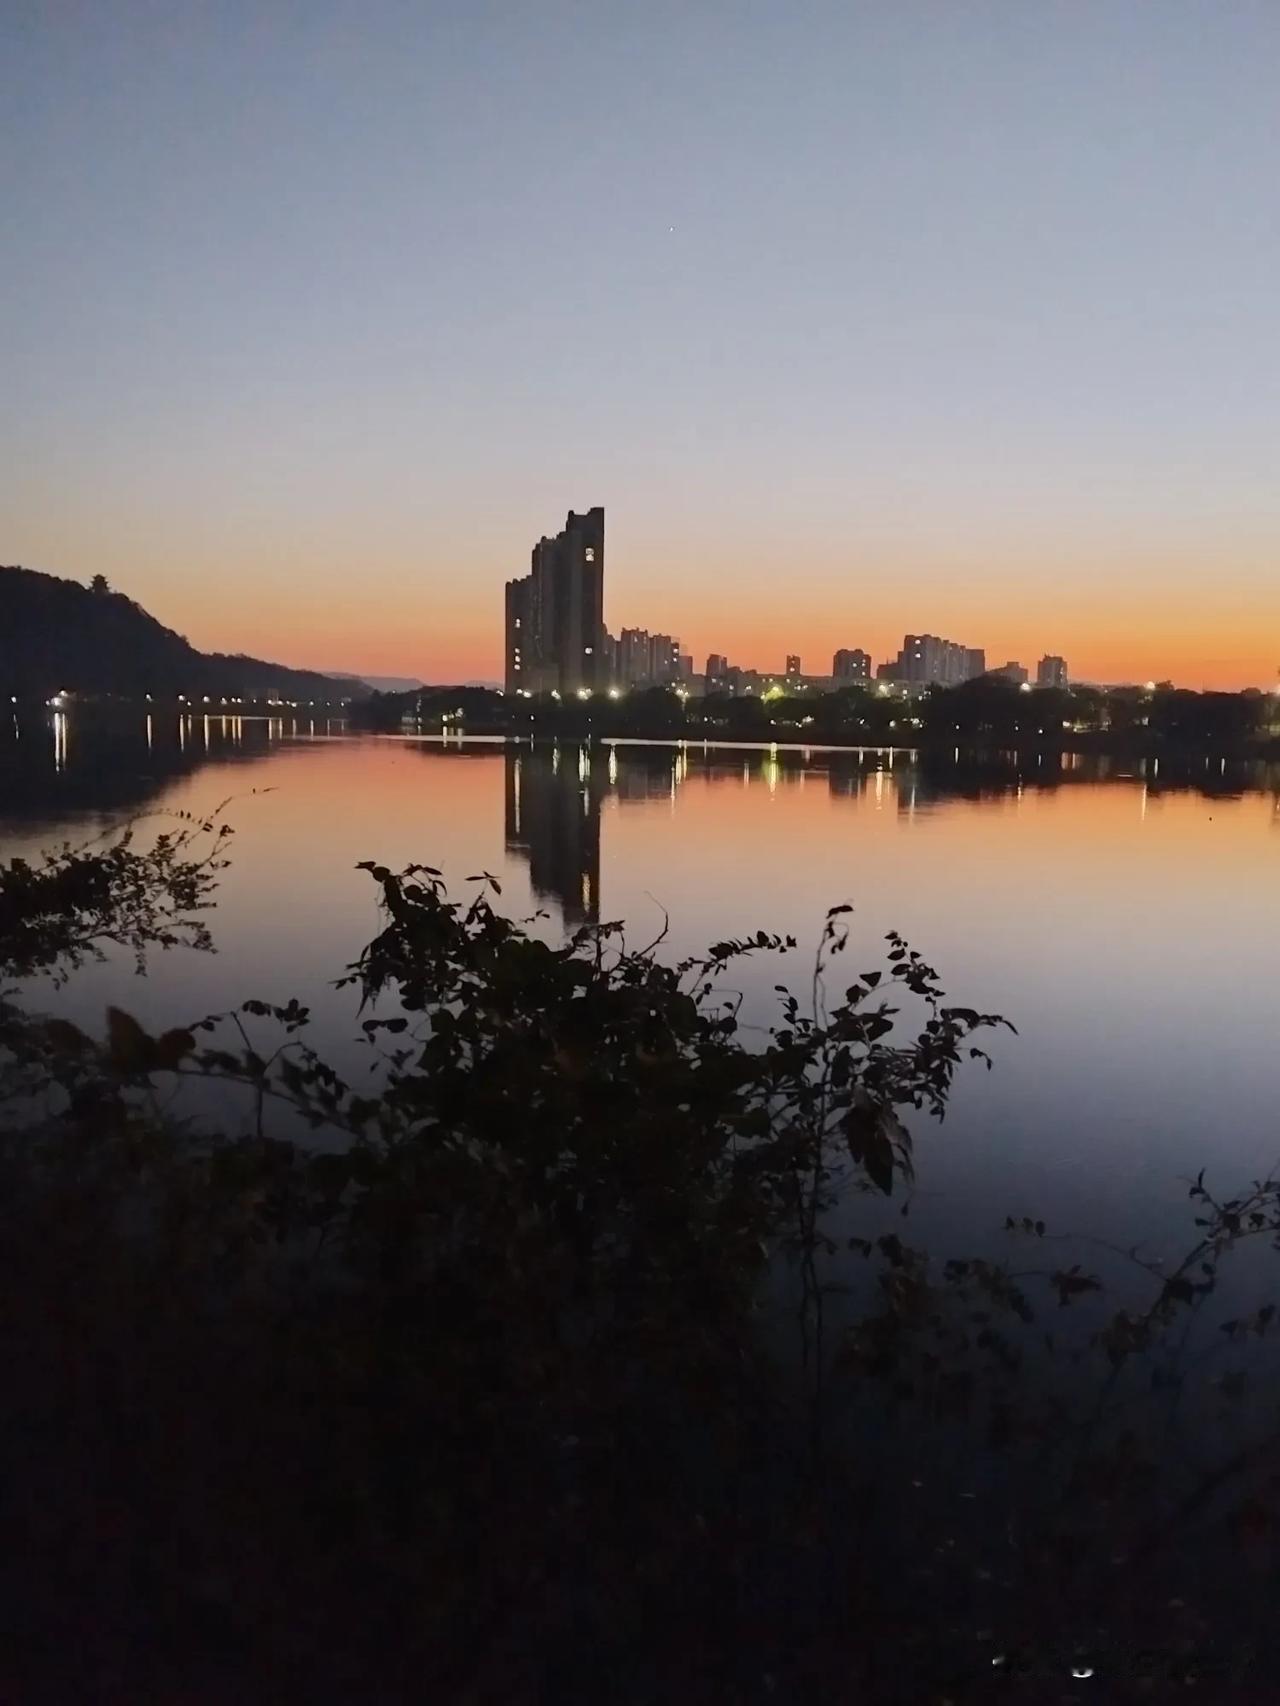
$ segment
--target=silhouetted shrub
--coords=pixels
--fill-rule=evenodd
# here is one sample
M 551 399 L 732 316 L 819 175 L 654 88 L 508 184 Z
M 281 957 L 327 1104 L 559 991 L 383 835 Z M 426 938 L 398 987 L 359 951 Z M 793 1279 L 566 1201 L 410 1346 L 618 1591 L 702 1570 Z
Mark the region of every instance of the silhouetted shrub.
M 778 1017 L 759 1043 L 744 1034 L 723 974 L 745 956 L 793 954 L 795 942 L 759 931 L 674 964 L 607 924 L 553 947 L 497 910 L 498 883 L 482 875 L 465 905 L 451 899 L 437 870 L 372 866 L 385 925 L 345 977 L 359 994 L 373 1073 L 354 1087 L 306 1044 L 307 1008 L 258 1002 L 152 1036 L 118 1010 L 100 1039 L 39 1015 L 29 987 L 0 1006 L 0 1349 L 8 1379 L 0 1419 L 10 1545 L 0 1579 L 12 1653 L 47 1680 L 67 1650 L 77 1679 L 122 1676 L 124 1693 L 224 1677 L 236 1698 L 359 1691 L 364 1699 L 926 1698 L 1061 1642 L 1047 1674 L 1065 1682 L 1073 1642 L 1093 1641 L 1114 1674 L 1123 1641 L 1168 1641 L 1166 1600 L 1180 1598 L 1187 1643 L 1199 1653 L 1252 1604 L 1239 1557 L 1271 1547 L 1270 1410 L 1245 1410 L 1241 1347 L 1271 1342 L 1272 1305 L 1214 1322 L 1222 1258 L 1243 1241 L 1280 1235 L 1275 1183 L 1220 1202 L 1197 1180 L 1195 1247 L 1176 1264 L 1108 1250 L 1109 1278 L 1033 1218 L 1009 1219 L 1005 1235 L 1033 1258 L 926 1254 L 904 1241 L 915 1113 L 942 1116 L 958 1068 L 997 1018 L 946 1003 L 933 970 L 895 934 L 885 963 L 829 993 L 846 950 L 845 907 L 828 914 L 804 1004 L 780 984 Z M 0 871 L 0 975 L 63 974 L 99 948 L 197 947 L 228 836 L 217 818 Z M 860 1202 L 864 1230 L 836 1247 L 831 1209 Z M 218 1123 L 199 1095 L 207 1084 L 239 1099 Z M 1119 1263 L 1147 1288 L 1106 1301 Z M 794 1362 L 777 1321 L 797 1323 Z

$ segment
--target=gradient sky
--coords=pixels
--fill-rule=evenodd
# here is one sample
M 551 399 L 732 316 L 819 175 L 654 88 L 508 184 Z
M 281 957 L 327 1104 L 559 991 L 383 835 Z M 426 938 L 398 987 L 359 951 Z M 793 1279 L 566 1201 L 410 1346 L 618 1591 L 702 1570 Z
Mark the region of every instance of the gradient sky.
M 689 649 L 773 669 L 793 649 L 816 671 L 840 644 L 891 656 L 908 628 L 985 646 L 991 662 L 1063 651 L 1079 677 L 1270 685 L 1280 661 L 1280 9 L 1275 0 L 841 0 L 837 3 L 301 0 L 6 0 L 0 8 L 0 199 L 7 242 L 0 282 L 0 559 L 82 579 L 99 571 L 198 644 L 315 666 L 453 679 L 501 672 L 501 584 L 571 507 L 607 506 L 607 621 L 676 631 Z

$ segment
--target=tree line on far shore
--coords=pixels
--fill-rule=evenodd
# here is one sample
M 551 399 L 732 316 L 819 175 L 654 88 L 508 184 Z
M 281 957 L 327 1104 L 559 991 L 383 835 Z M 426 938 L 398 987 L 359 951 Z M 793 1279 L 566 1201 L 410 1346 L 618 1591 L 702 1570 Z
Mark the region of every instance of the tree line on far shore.
M 586 736 L 801 741 L 849 745 L 1014 746 L 1154 752 L 1169 749 L 1266 754 L 1280 749 L 1280 696 L 1261 692 L 1198 692 L 1171 686 L 1025 688 L 989 675 L 952 688 L 934 688 L 915 700 L 859 685 L 824 694 L 683 697 L 668 686 L 641 689 L 619 696 L 513 698 L 483 687 L 438 687 L 407 695 L 377 695 L 352 713 L 363 726 L 390 729 L 409 721 L 424 728 L 465 732 Z

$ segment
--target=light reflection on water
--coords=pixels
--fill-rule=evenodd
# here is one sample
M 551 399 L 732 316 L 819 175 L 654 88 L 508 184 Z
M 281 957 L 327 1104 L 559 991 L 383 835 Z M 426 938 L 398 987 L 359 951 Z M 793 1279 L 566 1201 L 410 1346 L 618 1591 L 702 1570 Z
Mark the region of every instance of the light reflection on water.
M 778 981 L 806 989 L 811 948 L 828 905 L 854 902 L 850 973 L 880 964 L 885 930 L 900 928 L 937 968 L 956 1002 L 1009 1015 L 1020 1034 L 994 1042 L 995 1072 L 966 1072 L 944 1127 L 922 1129 L 915 1217 L 938 1224 L 1032 1213 L 1137 1237 L 1186 1203 L 1180 1176 L 1207 1164 L 1225 1187 L 1268 1169 L 1280 1153 L 1272 1071 L 1278 1020 L 1280 777 L 1221 764 L 994 757 L 968 767 L 906 751 L 618 743 L 564 746 L 342 737 L 341 723 L 217 716 L 154 716 L 110 733 L 64 717 L 0 745 L 0 856 L 82 837 L 143 811 L 206 810 L 229 796 L 236 835 L 215 921 L 217 957 L 163 956 L 143 983 L 115 965 L 90 970 L 56 998 L 68 1013 L 96 1025 L 108 1000 L 127 1006 L 146 1024 L 169 1024 L 244 1000 L 301 998 L 316 1009 L 318 1038 L 339 1053 L 354 1028 L 349 996 L 328 987 L 376 927 L 373 889 L 358 860 L 439 865 L 454 884 L 483 869 L 501 877 L 504 903 L 550 934 L 602 919 L 625 919 L 636 943 L 650 940 L 668 914 L 673 957 L 760 928 L 797 934 L 803 948 L 787 961 L 748 961 L 734 973 L 749 1024 L 767 1023 Z

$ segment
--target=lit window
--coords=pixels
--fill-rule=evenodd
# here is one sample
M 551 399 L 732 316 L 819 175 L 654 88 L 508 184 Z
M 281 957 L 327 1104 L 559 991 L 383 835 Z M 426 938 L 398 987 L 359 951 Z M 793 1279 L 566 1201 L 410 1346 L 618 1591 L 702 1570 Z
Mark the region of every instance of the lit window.
M 593 648 L 590 646 L 586 646 L 584 649 L 584 655 L 592 655 Z
M 594 563 L 595 559 L 595 554 L 594 547 L 589 546 L 585 548 L 585 561 L 588 563 Z

